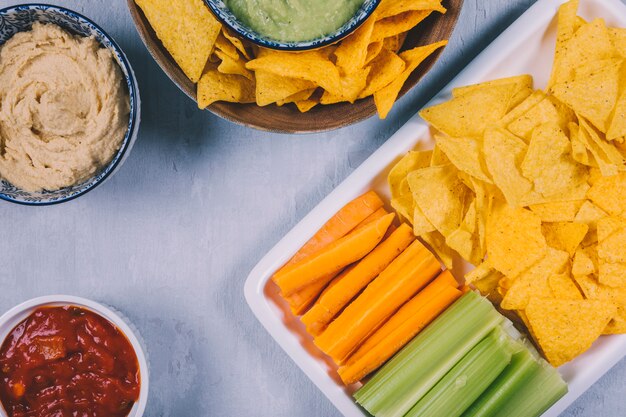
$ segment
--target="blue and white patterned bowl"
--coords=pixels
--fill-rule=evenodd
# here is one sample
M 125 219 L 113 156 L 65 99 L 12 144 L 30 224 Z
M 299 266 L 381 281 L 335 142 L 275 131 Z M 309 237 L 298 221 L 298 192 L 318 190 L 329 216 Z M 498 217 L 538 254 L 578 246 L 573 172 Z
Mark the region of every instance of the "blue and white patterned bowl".
M 78 197 L 88 192 L 112 176 L 124 162 L 136 140 L 140 121 L 140 96 L 136 78 L 127 57 L 117 43 L 94 22 L 78 13 L 61 7 L 43 4 L 26 4 L 0 9 L 0 46 L 17 33 L 30 30 L 34 22 L 53 23 L 76 35 L 85 36 L 92 36 L 104 46 L 111 51 L 119 64 L 128 88 L 130 99 L 130 115 L 128 129 L 119 150 L 110 163 L 94 176 L 83 183 L 53 191 L 27 192 L 16 187 L 4 180 L 0 179 L 0 199 L 26 205 L 46 205 L 62 203 Z
M 381 0 L 365 0 L 363 4 L 351 19 L 337 30 L 320 38 L 308 41 L 296 42 L 284 42 L 275 40 L 262 35 L 248 27 L 237 18 L 226 5 L 223 0 L 204 0 L 207 5 L 214 14 L 221 22 L 239 35 L 260 46 L 271 49 L 291 51 L 301 51 L 319 48 L 337 42 L 347 36 L 358 28 L 375 10 Z

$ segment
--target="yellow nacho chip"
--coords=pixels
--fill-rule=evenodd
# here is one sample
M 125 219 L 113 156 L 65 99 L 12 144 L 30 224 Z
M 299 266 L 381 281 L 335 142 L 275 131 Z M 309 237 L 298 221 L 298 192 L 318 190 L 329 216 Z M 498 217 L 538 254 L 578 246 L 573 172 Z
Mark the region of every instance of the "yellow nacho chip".
M 215 44 L 215 49 L 221 51 L 232 59 L 235 60 L 239 60 L 240 58 L 239 52 L 235 45 L 227 38 L 225 36 L 223 30 L 218 37 Z
M 518 208 L 513 208 L 503 203 L 494 210 L 487 226 L 487 251 L 490 262 L 494 268 L 510 278 L 514 278 L 543 258 L 548 247 L 541 228 L 541 219 L 529 210 Z
M 594 204 L 607 213 L 616 216 L 622 216 L 626 211 L 626 199 L 622 196 L 626 196 L 626 172 L 611 176 L 601 176 L 592 186 L 588 193 L 588 197 Z
M 466 200 L 470 191 L 459 179 L 456 173 L 456 169 L 451 165 L 442 165 L 420 169 L 409 173 L 407 178 L 415 203 L 421 210 L 430 223 L 446 237 L 459 227 L 464 217 Z M 439 203 L 435 206 L 431 203 L 434 198 Z
M 532 76 L 527 74 L 523 75 L 508 77 L 471 85 L 453 88 L 452 93 L 452 97 L 458 97 L 470 92 L 482 89 L 488 89 L 497 86 L 508 85 L 513 84 L 517 86 L 516 89 L 519 91 L 527 91 L 527 89 L 532 89 L 533 85 L 533 80 Z
M 371 70 L 367 79 L 366 88 L 360 93 L 359 98 L 363 98 L 371 95 L 387 86 L 403 73 L 406 67 L 404 60 L 394 53 L 384 48 L 371 63 Z
M 240 75 L 250 80 L 251 81 L 255 81 L 254 74 L 245 67 L 245 60 L 238 58 L 234 59 L 229 55 L 220 50 L 216 49 L 215 54 L 220 60 L 220 62 L 217 68 L 218 71 L 224 74 Z
M 509 310 L 522 310 L 526 308 L 530 300 L 534 297 L 550 298 L 554 297 L 550 285 L 549 280 L 552 275 L 559 274 L 564 272 L 569 260 L 569 255 L 565 252 L 551 248 L 547 248 L 544 257 L 514 279 L 501 304 L 501 308 Z
M 309 111 L 314 107 L 319 104 L 319 98 L 312 97 L 310 98 L 305 100 L 297 101 L 295 103 L 298 109 L 301 113 L 304 113 Z
M 618 98 L 620 69 L 624 59 L 613 59 L 594 62 L 592 67 L 579 67 L 576 71 L 573 79 L 556 84 L 553 88 L 554 95 L 561 101 L 569 106 L 577 113 L 585 117 L 597 128 L 603 132 L 607 132 L 608 122 Z
M 599 274 L 598 278 L 600 283 L 613 287 L 626 287 L 626 251 L 623 250 L 626 246 L 626 220 L 621 218 L 611 217 L 606 217 L 598 221 L 597 225 L 598 245 L 597 249 L 598 253 Z
M 553 69 L 552 77 L 549 86 L 550 91 L 555 92 L 557 85 L 570 82 L 576 77 L 575 72 L 580 68 L 584 69 L 594 65 L 599 61 L 613 58 L 617 55 L 615 50 L 605 23 L 602 19 L 597 19 L 592 22 L 584 24 L 572 35 L 570 39 L 562 43 L 557 42 L 556 60 Z M 569 31 L 571 28 L 564 28 L 564 31 Z
M 558 19 L 556 44 L 554 61 L 552 70 L 551 77 L 548 83 L 548 90 L 557 82 L 561 82 L 564 77 L 563 73 L 569 70 L 567 63 L 564 62 L 567 51 L 567 45 L 573 37 L 578 28 L 576 23 L 577 17 L 577 12 L 579 4 L 579 0 L 573 0 L 565 3 L 560 6 L 557 15 Z
M 384 41 L 378 41 L 376 42 L 370 43 L 367 48 L 367 52 L 365 61 L 364 65 L 369 65 L 379 54 L 383 49 L 384 45 Z M 398 52 L 396 51 L 390 51 L 396 53 Z
M 372 16 L 365 22 L 350 36 L 344 40 L 334 52 L 337 67 L 341 70 L 343 74 L 351 74 L 362 69 L 365 65 L 372 33 L 376 19 Z
M 256 101 L 259 106 L 265 106 L 288 98 L 302 91 L 306 91 L 317 88 L 315 84 L 309 81 L 295 78 L 285 77 L 268 72 L 259 70 L 255 71 L 256 85 Z
M 508 124 L 507 129 L 517 136 L 529 141 L 531 134 L 535 128 L 545 123 L 551 122 L 564 130 L 570 120 L 562 118 L 561 115 L 550 98 L 546 97 L 537 104 L 522 115 Z
M 622 334 L 626 333 L 626 304 L 624 305 L 617 305 L 617 313 L 609 323 L 603 332 L 603 334 L 609 335 L 612 334 Z
M 480 180 L 491 183 L 492 181 L 488 173 L 482 152 L 482 141 L 474 138 L 454 138 L 444 135 L 436 135 L 435 137 L 438 147 L 458 169 Z
M 420 236 L 420 238 L 434 253 L 437 257 L 444 265 L 447 269 L 452 269 L 454 265 L 455 252 L 448 247 L 445 242 L 445 238 L 439 231 L 434 231 Z
M 243 56 L 246 60 L 250 60 L 251 56 L 246 47 L 243 40 L 242 40 L 236 36 L 231 34 L 227 29 L 222 28 L 222 34 Z
M 585 276 L 597 273 L 597 249 L 594 245 L 589 247 L 577 249 L 573 259 L 572 268 L 572 274 L 575 276 Z
M 579 200 L 575 201 L 554 202 L 531 205 L 530 204 L 529 209 L 539 216 L 543 222 L 568 222 L 576 220 L 577 221 L 576 217 L 582 207 L 587 201 L 583 200 Z
M 524 141 L 505 130 L 501 129 L 488 129 L 485 133 L 483 146 L 487 168 L 496 186 L 501 190 L 507 201 L 511 205 L 517 207 L 526 205 L 526 201 L 532 193 L 533 184 L 527 178 L 522 175 L 519 163 L 524 157 L 527 151 L 528 147 Z
M 430 10 L 426 10 L 414 11 L 412 10 L 376 21 L 371 37 L 370 42 L 382 41 L 386 38 L 407 32 L 416 26 L 429 16 L 433 12 Z
M 347 102 L 354 103 L 354 102 L 365 87 L 368 75 L 371 69 L 370 67 L 362 69 L 358 69 L 340 78 L 342 94 L 340 95 L 333 94 L 327 91 L 323 94 L 320 100 L 321 104 L 332 104 L 345 101 Z
M 554 366 L 560 366 L 568 362 L 589 349 L 593 343 L 603 332 L 609 322 L 616 313 L 616 306 L 595 300 L 562 300 L 533 298 L 529 303 L 525 311 L 528 320 L 531 325 L 538 344 L 549 362 Z
M 535 191 L 546 197 L 557 197 L 569 200 L 579 200 L 584 198 L 589 187 L 587 183 L 588 173 L 584 167 L 576 163 L 571 157 L 571 148 L 570 141 L 556 123 L 547 123 L 539 126 L 533 131 L 531 141 L 521 166 L 523 175 L 533 182 Z
M 284 99 L 276 101 L 276 105 L 281 106 L 290 103 L 303 102 L 309 100 L 316 91 L 317 89 L 313 88 L 298 92 Z
M 548 279 L 548 284 L 553 295 L 556 299 L 565 300 L 582 300 L 583 296 L 571 276 L 569 269 L 562 273 L 552 274 Z
M 511 98 L 516 92 L 516 83 L 497 85 L 487 89 L 481 88 L 473 90 L 440 104 L 424 109 L 419 113 L 422 118 L 438 130 L 452 137 L 477 137 L 483 134 L 486 128 L 495 124 L 506 114 Z
M 446 10 L 442 5 L 440 0 L 382 0 L 376 10 L 375 16 L 378 20 L 401 14 L 408 11 L 421 11 L 419 10 L 437 11 L 445 14 Z
M 318 50 L 303 52 L 285 54 L 278 51 L 271 51 L 264 48 L 257 58 L 250 61 L 246 64 L 247 68 L 256 72 L 262 71 L 285 77 L 308 81 L 323 88 L 327 91 L 333 94 L 340 95 L 343 93 L 339 71 L 331 61 L 327 55 L 327 51 Z
M 198 104 L 199 108 L 204 109 L 216 101 L 220 101 L 244 103 L 253 103 L 255 100 L 255 86 L 254 82 L 242 76 L 238 75 L 222 74 L 214 67 L 210 67 L 205 72 L 198 83 Z
M 570 256 L 574 256 L 574 254 L 586 235 L 589 229 L 588 225 L 583 223 L 563 222 L 558 222 L 554 223 L 542 223 L 542 230 L 548 245 L 553 248 L 567 252 Z
M 405 62 L 405 68 L 403 72 L 387 86 L 380 90 L 374 93 L 374 99 L 380 118 L 385 119 L 396 100 L 405 82 L 416 68 L 427 58 L 438 49 L 448 44 L 447 41 L 441 41 L 430 45 L 419 47 L 405 51 L 400 54 L 400 58 Z
M 202 0 L 174 0 L 166 2 L 158 0 L 137 0 L 137 4 L 143 11 L 150 24 L 163 44 L 183 71 L 191 81 L 195 83 L 199 81 L 221 29 L 221 25 L 214 17 Z
M 489 300 L 498 305 L 502 302 L 502 296 L 498 290 L 498 284 L 504 277 L 501 273 L 492 268 L 488 261 L 485 261 L 479 265 L 472 271 L 465 276 L 466 284 L 471 285 L 480 291 L 482 295 L 486 296 Z
M 391 191 L 391 203 L 394 209 L 406 220 L 412 223 L 412 219 L 414 215 L 415 205 L 407 178 L 408 174 L 413 171 L 423 168 L 428 167 L 432 156 L 432 151 L 409 151 L 406 155 L 401 158 L 393 167 L 388 174 L 387 181 Z M 423 233 L 416 233 L 417 237 Z M 433 227 L 431 231 L 436 229 Z
M 409 32 L 406 32 L 401 34 L 395 35 L 391 37 L 385 38 L 383 41 L 383 47 L 395 53 L 398 53 L 402 47 L 407 36 Z

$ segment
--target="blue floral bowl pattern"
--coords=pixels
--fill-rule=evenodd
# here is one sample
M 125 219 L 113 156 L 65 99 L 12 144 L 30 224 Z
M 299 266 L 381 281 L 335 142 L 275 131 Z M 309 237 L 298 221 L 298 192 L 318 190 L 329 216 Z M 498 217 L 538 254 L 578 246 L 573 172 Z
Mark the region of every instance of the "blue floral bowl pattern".
M 68 201 L 78 197 L 93 189 L 115 173 L 122 164 L 129 153 L 136 139 L 140 120 L 140 98 L 136 78 L 127 58 L 117 43 L 92 21 L 78 13 L 61 7 L 42 4 L 26 4 L 0 9 L 0 46 L 17 33 L 30 30 L 34 22 L 53 23 L 76 35 L 85 36 L 92 36 L 105 47 L 110 49 L 120 66 L 130 95 L 130 117 L 127 131 L 119 150 L 110 163 L 102 169 L 99 173 L 83 183 L 53 191 L 44 190 L 40 192 L 33 193 L 22 190 L 5 181 L 0 178 L 0 199 L 16 203 L 28 205 L 49 205 Z
M 204 0 L 207 5 L 221 22 L 239 35 L 260 46 L 272 49 L 292 51 L 301 51 L 319 48 L 336 42 L 348 35 L 358 28 L 374 11 L 380 2 L 380 0 L 365 0 L 361 7 L 352 18 L 336 31 L 323 37 L 309 41 L 299 42 L 282 42 L 268 38 L 256 32 L 240 21 L 230 10 L 226 5 L 223 0 Z

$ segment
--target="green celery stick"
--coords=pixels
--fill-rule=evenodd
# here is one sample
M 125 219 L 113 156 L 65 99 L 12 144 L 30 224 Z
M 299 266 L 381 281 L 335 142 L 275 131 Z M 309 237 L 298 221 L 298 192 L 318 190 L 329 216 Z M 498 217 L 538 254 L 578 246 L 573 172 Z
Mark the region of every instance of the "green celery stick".
M 511 362 L 491 385 L 463 415 L 463 417 L 494 417 L 498 412 L 518 391 L 526 382 L 532 378 L 540 366 L 533 356 L 528 350 L 524 349 L 513 356 Z
M 402 417 L 473 348 L 493 330 L 505 320 L 493 307 L 490 302 L 474 292 L 469 292 L 458 300 L 396 355 L 359 390 L 353 396 L 368 412 L 378 417 Z
M 509 364 L 513 353 L 519 345 L 499 328 L 497 328 L 478 344 L 466 355 L 406 414 L 406 417 L 459 417 L 491 384 Z

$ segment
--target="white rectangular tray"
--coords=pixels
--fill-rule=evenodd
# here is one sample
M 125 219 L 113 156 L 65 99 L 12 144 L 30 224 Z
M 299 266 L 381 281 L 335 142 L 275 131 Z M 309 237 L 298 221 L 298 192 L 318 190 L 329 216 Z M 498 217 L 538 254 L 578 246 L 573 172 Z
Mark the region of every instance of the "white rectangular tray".
M 300 322 L 291 316 L 272 293 L 268 280 L 328 219 L 347 203 L 370 189 L 374 189 L 382 196 L 388 196 L 386 177 L 391 166 L 410 149 L 431 149 L 432 143 L 427 126 L 419 116 L 415 115 L 296 226 L 260 261 L 250 274 L 245 284 L 246 301 L 258 319 L 282 348 L 345 417 L 360 417 L 369 415 L 350 397 L 355 387 L 345 388 L 333 376 L 328 363 L 303 332 Z M 435 104 L 449 99 L 452 88 L 497 78 L 527 73 L 534 75 L 535 88 L 542 88 L 547 84 L 553 59 L 556 33 L 556 12 L 563 0 L 540 0 L 530 8 L 489 46 L 428 104 Z M 589 351 L 559 369 L 569 386 L 569 393 L 545 413 L 543 417 L 556 417 L 612 367 L 626 355 L 626 335 L 601 337 Z M 579 14 L 586 19 L 602 17 L 612 26 L 626 27 L 626 6 L 619 0 L 582 0 Z

